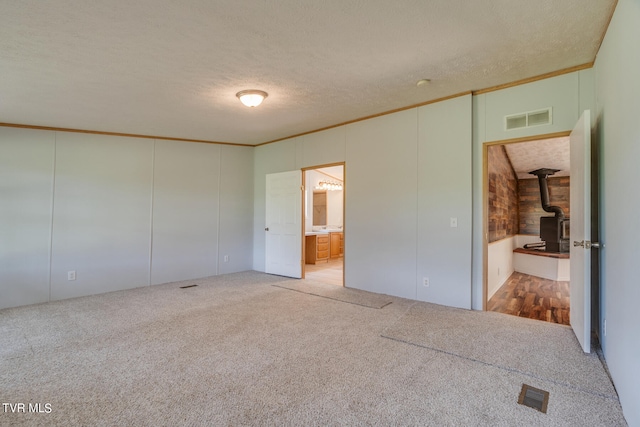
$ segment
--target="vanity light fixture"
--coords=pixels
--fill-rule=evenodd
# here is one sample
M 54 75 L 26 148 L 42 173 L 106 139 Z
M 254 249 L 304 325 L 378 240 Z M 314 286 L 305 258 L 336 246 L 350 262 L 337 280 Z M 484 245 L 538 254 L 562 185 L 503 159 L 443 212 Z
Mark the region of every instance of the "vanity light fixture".
M 342 184 L 340 183 L 335 182 L 331 181 L 320 181 L 316 187 L 314 188 L 317 190 L 322 190 L 333 191 L 342 190 L 343 188 Z
M 236 95 L 243 104 L 248 107 L 256 107 L 262 103 L 262 101 L 269 95 L 265 92 L 260 90 L 255 90 L 244 90 L 237 93 Z

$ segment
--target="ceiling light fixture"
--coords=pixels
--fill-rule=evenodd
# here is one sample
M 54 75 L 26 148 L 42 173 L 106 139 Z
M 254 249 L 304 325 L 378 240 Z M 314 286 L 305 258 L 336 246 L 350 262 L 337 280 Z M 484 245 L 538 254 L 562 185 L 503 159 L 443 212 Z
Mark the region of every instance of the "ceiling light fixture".
M 243 104 L 248 107 L 255 107 L 261 104 L 262 102 L 268 95 L 266 92 L 259 90 L 244 90 L 237 93 L 236 95 Z
M 416 85 L 419 87 L 422 86 L 427 85 L 432 81 L 429 79 L 422 79 L 418 81 Z

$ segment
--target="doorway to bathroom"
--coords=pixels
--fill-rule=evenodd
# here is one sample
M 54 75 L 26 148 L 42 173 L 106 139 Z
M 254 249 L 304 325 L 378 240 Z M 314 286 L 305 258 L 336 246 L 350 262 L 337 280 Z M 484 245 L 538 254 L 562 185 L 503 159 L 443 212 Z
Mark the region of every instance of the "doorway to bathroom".
M 303 169 L 303 185 L 304 189 L 303 206 L 304 233 L 303 238 L 303 277 L 307 280 L 344 287 L 345 232 L 344 221 L 345 191 L 345 163 L 336 163 Z

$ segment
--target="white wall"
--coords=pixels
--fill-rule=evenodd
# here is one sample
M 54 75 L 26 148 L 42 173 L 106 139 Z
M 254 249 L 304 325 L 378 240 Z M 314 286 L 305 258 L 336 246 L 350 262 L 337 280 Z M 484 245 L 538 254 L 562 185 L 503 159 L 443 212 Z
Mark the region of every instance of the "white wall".
M 252 265 L 251 251 L 253 231 L 253 148 L 152 140 L 148 139 L 0 127 L 0 193 L 3 202 L 0 207 L 0 308 L 29 304 L 130 288 L 163 282 L 250 269 Z M 228 264 L 218 259 L 217 253 L 230 255 Z M 67 280 L 67 271 L 76 271 L 76 281 Z
M 345 248 L 345 286 L 380 293 L 415 299 L 416 295 L 417 201 L 417 109 L 412 109 L 356 123 L 347 126 L 346 179 L 347 184 L 345 222 L 346 235 Z
M 567 129 L 567 125 L 571 123 L 575 124 L 579 118 L 578 109 L 580 96 L 579 85 L 579 71 L 527 84 L 488 93 L 484 95 L 486 107 L 484 120 L 486 124 L 485 137 L 486 141 L 494 141 L 562 131 L 572 129 L 573 125 Z M 535 126 L 523 129 L 505 130 L 504 117 L 513 114 L 543 109 L 552 106 L 552 123 L 547 125 Z
M 51 268 L 51 299 L 55 300 L 137 287 L 149 283 L 149 240 L 151 225 L 151 201 L 153 140 L 73 133 L 56 132 L 55 174 Z M 77 280 L 69 281 L 66 274 L 71 270 L 76 271 Z
M 217 271 L 218 250 L 217 245 L 218 238 L 220 167 L 220 145 L 193 143 L 184 143 L 173 141 L 156 141 L 154 164 L 153 209 L 153 229 L 151 283 L 156 284 L 215 275 Z
M 0 308 L 45 302 L 49 300 L 49 286 L 53 184 L 55 136 L 52 132 L 6 128 L 0 128 Z
M 595 119 L 599 133 L 601 197 L 600 201 L 601 225 L 601 241 L 605 246 L 601 251 L 601 322 L 606 321 L 606 336 L 601 323 L 600 335 L 607 364 L 617 390 L 629 426 L 640 426 L 640 341 L 639 337 L 640 315 L 637 304 L 640 299 L 640 279 L 638 216 L 640 201 L 638 194 L 640 147 L 640 54 L 633 41 L 640 40 L 640 3 L 636 0 L 620 0 L 595 63 L 597 104 Z
M 515 270 L 513 260 L 514 257 L 513 250 L 516 246 L 516 238 L 512 236 L 488 244 L 487 278 L 488 300 L 492 297 L 498 289 L 502 286 Z
M 331 227 L 339 226 L 343 226 L 343 218 L 344 204 L 343 199 L 344 195 L 342 190 L 334 190 L 332 191 L 327 191 L 327 225 Z
M 254 194 L 253 166 L 254 148 L 223 145 L 221 146 L 220 163 L 219 221 L 218 262 L 218 274 L 224 274 L 253 269 L 253 216 Z M 224 261 L 224 256 L 228 254 L 228 262 Z
M 346 159 L 346 126 L 341 126 L 335 128 L 302 136 L 296 139 L 296 168 L 304 168 L 342 162 Z
M 345 284 L 349 287 L 468 308 L 470 303 L 471 213 L 471 95 L 440 103 L 404 111 L 256 148 L 255 167 L 255 204 L 254 269 L 264 271 L 264 207 L 264 175 L 271 173 L 345 161 Z M 422 289 L 423 276 L 429 277 L 432 286 Z M 450 217 L 458 218 L 458 228 L 449 227 Z
M 416 281 L 417 299 L 455 307 L 471 308 L 471 257 L 472 209 L 472 96 L 468 95 L 420 107 L 418 121 L 419 143 L 417 157 L 418 178 L 417 259 L 417 274 Z M 457 227 L 451 227 L 451 218 L 457 219 Z M 423 280 L 426 276 L 429 280 L 429 287 L 424 287 Z
M 513 253 L 513 264 L 515 271 L 525 274 L 539 277 L 555 281 L 570 281 L 570 259 L 565 259 L 519 253 Z

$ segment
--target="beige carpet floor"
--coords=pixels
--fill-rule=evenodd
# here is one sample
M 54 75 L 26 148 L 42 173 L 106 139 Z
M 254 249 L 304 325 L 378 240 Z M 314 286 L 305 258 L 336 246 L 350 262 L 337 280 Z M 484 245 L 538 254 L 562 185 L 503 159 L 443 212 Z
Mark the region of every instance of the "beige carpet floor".
M 322 283 L 316 280 L 306 280 L 302 281 L 291 281 L 272 285 L 274 286 L 321 297 L 362 306 L 370 308 L 381 309 L 393 302 L 393 298 L 387 295 L 377 294 L 359 290 L 346 288 L 332 284 L 328 284 Z
M 558 383 L 568 387 L 609 398 L 617 399 L 617 394 L 596 352 L 585 355 L 570 327 L 556 324 L 551 327 L 545 322 L 529 319 L 523 319 L 491 312 L 459 310 L 433 305 L 418 304 L 411 307 L 405 315 L 396 323 L 383 331 L 384 337 L 420 346 L 429 349 L 441 351 L 500 368 L 519 372 L 535 378 Z
M 253 272 L 245 272 L 0 311 L 0 399 L 3 403 L 50 404 L 51 412 L 31 413 L 0 409 L 0 425 L 96 426 L 383 425 L 472 426 L 626 426 L 616 394 L 598 357 L 581 354 L 569 328 L 494 313 L 472 312 L 340 288 L 328 298 L 322 285 Z M 516 404 L 523 383 L 551 392 L 547 414 Z M 193 283 L 199 286 L 180 289 Z

